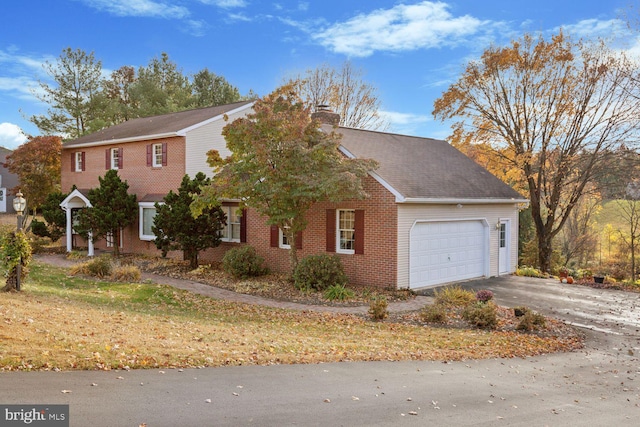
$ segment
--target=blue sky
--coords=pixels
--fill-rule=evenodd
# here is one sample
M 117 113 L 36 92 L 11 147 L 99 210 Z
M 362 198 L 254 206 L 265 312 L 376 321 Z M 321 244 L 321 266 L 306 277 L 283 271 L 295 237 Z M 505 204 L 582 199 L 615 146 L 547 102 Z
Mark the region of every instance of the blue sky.
M 393 132 L 444 139 L 449 133 L 449 126 L 432 120 L 433 103 L 461 73 L 465 64 L 492 44 L 503 45 L 527 32 L 555 33 L 561 28 L 573 36 L 616 36 L 624 49 L 636 50 L 637 34 L 629 31 L 621 15 L 634 0 L 451 0 L 441 1 L 325 0 L 321 1 L 257 0 L 26 0 L 4 2 L 0 28 L 0 146 L 14 148 L 26 140 L 21 131 L 34 135 L 40 134 L 26 117 L 45 112 L 47 108 L 34 97 L 39 81 L 50 82 L 42 66 L 45 61 L 54 62 L 66 47 L 93 52 L 107 73 L 124 65 L 143 66 L 164 52 L 189 75 L 205 68 L 225 77 L 245 95 L 250 89 L 263 96 L 281 84 L 284 77 L 326 63 L 339 68 L 347 58 L 364 73 L 364 79 L 378 88 L 383 113 L 389 118 Z

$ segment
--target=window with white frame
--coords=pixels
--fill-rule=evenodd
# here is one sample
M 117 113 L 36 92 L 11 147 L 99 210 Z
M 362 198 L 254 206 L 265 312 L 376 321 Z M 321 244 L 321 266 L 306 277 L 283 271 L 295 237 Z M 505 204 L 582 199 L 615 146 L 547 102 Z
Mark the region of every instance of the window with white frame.
M 156 213 L 156 208 L 154 202 L 139 202 L 139 236 L 140 240 L 150 241 L 155 240 L 156 237 L 152 230 L 152 226 L 154 225 L 154 220 Z
M 336 250 L 338 253 L 353 254 L 355 250 L 355 210 L 338 210 L 336 217 L 337 224 L 336 225 L 336 234 L 337 246 Z
M 152 166 L 155 167 L 162 167 L 163 165 L 163 144 L 161 143 L 156 143 L 158 144 L 153 144 L 152 149 Z
M 282 229 L 279 229 L 279 247 L 285 249 L 290 249 L 291 247 L 291 243 L 288 238 L 285 234 Z M 284 226 L 285 230 L 291 228 L 288 226 Z
M 236 204 L 235 206 L 221 206 L 221 208 L 225 214 L 227 219 L 226 222 L 227 223 L 221 231 L 221 240 L 229 242 L 240 242 L 240 212 L 239 208 Z
M 84 170 L 84 152 L 75 152 L 75 171 L 79 172 Z
M 120 156 L 119 149 L 117 148 L 112 148 L 111 151 L 111 169 L 119 169 L 120 165 Z

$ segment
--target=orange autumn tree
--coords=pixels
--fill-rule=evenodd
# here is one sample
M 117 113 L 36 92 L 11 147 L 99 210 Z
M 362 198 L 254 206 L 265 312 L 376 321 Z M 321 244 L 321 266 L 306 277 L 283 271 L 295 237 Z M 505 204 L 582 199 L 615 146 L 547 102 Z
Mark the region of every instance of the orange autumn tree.
M 29 209 L 35 210 L 43 204 L 49 194 L 60 190 L 61 170 L 61 161 L 62 139 L 58 136 L 31 136 L 28 141 L 17 148 L 6 158 L 5 165 L 10 172 L 17 175 L 20 183 L 17 187 L 10 189 L 14 194 L 20 189 L 27 200 Z
M 550 272 L 553 239 L 559 233 L 582 196 L 586 187 L 604 163 L 606 153 L 624 143 L 637 141 L 637 119 L 640 115 L 640 102 L 638 98 L 638 69 L 623 54 L 611 51 L 602 43 L 573 42 L 561 32 L 548 40 L 541 36 L 527 35 L 505 47 L 489 47 L 480 59 L 470 62 L 461 77 L 434 103 L 434 116 L 442 120 L 458 120 L 453 126 L 461 141 L 467 139 L 499 148 L 502 160 L 523 175 L 537 237 L 539 268 Z

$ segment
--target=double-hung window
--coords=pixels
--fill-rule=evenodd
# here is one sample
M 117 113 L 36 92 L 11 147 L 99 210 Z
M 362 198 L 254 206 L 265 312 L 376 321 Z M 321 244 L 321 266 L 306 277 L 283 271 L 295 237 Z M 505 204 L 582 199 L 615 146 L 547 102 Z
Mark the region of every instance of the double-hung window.
M 106 149 L 105 160 L 105 169 L 109 170 L 110 169 L 123 169 L 123 147 L 117 148 L 110 148 Z
M 111 151 L 111 169 L 119 169 L 120 167 L 120 152 L 118 148 L 112 148 Z
M 336 229 L 337 233 L 336 238 L 338 243 L 337 250 L 338 253 L 353 254 L 355 250 L 355 210 L 338 210 L 336 221 L 337 219 Z
M 163 157 L 162 152 L 162 144 L 153 144 L 153 167 L 161 167 L 162 165 L 162 161 Z
M 80 172 L 85 170 L 85 152 L 75 152 L 73 156 L 73 171 Z
M 290 240 L 287 236 L 282 229 L 279 229 L 279 247 L 285 249 L 289 249 L 291 248 L 291 244 Z M 291 227 L 285 226 L 285 230 Z
M 364 254 L 365 244 L 365 211 L 360 209 L 326 209 L 326 251 L 344 254 Z
M 224 227 L 221 231 L 221 240 L 229 242 L 241 242 L 241 227 L 240 212 L 239 208 L 236 204 L 235 206 L 221 206 L 221 208 L 225 214 L 227 219 Z
M 162 143 L 158 143 L 150 144 L 146 146 L 147 162 L 147 166 L 155 168 L 160 168 L 167 165 L 167 143 L 166 142 Z

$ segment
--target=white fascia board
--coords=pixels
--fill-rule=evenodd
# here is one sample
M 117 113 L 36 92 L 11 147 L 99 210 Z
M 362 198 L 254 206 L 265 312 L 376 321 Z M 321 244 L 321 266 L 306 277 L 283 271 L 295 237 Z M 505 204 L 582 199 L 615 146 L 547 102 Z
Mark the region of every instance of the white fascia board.
M 68 206 L 69 202 L 75 198 L 80 198 L 87 207 L 92 207 L 92 205 L 88 198 L 77 189 L 75 189 L 58 205 L 64 209 Z
M 177 134 L 181 136 L 185 136 L 188 132 L 211 123 L 219 120 L 223 119 L 226 114 L 228 116 L 244 110 L 248 108 L 252 108 L 255 102 L 250 103 L 242 106 L 224 113 L 211 118 L 188 127 L 177 131 Z
M 98 141 L 85 143 L 66 146 L 63 146 L 64 149 L 70 149 L 90 147 L 96 146 L 120 144 L 124 143 L 140 141 L 153 140 L 166 138 L 180 136 L 182 136 L 175 132 L 169 132 L 167 133 L 151 135 L 144 135 L 133 137 L 117 139 L 109 140 Z
M 448 198 L 405 198 L 401 203 L 437 204 L 492 204 L 529 204 L 529 200 L 525 199 L 517 199 L 513 198 L 505 199 L 492 199 L 488 198 L 482 199 Z
M 373 171 L 370 171 L 369 174 L 372 177 L 395 196 L 397 203 L 403 203 L 405 200 L 404 196 L 398 191 L 389 183 L 385 180 L 379 175 Z M 354 154 L 341 145 L 340 144 L 339 149 L 347 158 L 353 159 L 358 158 Z

